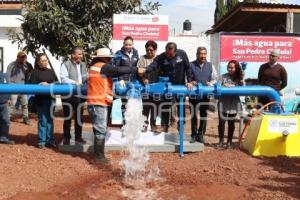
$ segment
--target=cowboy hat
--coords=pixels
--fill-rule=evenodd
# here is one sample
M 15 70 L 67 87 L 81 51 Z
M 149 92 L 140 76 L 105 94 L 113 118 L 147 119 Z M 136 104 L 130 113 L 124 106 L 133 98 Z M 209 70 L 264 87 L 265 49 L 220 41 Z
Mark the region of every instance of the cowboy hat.
M 110 49 L 108 48 L 100 48 L 96 50 L 96 54 L 93 56 L 91 57 L 94 58 L 104 58 L 102 57 L 106 58 L 110 58 L 114 57 L 111 53 Z

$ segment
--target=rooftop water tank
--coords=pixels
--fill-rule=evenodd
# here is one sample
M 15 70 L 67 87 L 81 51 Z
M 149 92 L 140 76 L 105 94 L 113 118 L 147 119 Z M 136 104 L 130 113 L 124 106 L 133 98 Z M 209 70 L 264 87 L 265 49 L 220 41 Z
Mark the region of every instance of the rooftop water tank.
M 192 24 L 188 19 L 184 21 L 183 26 L 183 30 L 186 31 L 191 31 L 192 29 Z
M 192 35 L 192 24 L 188 19 L 184 21 L 183 26 L 183 34 L 188 35 Z

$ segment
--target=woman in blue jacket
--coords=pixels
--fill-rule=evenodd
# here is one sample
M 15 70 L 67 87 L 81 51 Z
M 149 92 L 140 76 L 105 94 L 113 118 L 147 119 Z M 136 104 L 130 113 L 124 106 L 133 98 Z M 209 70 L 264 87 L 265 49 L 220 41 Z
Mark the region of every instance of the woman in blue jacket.
M 130 36 L 126 36 L 123 42 L 123 46 L 120 50 L 116 52 L 116 56 L 117 58 L 114 64 L 118 67 L 129 67 L 136 68 L 139 59 L 139 55 L 137 50 L 133 47 L 133 38 Z M 136 73 L 134 72 L 132 73 L 124 74 L 118 78 L 119 82 L 119 84 L 123 87 L 125 86 L 126 82 L 130 82 L 131 81 L 136 80 Z M 125 105 L 127 104 L 127 100 L 126 98 L 122 98 L 122 108 L 121 106 L 123 119 L 123 124 L 125 124 L 124 114 L 125 110 Z

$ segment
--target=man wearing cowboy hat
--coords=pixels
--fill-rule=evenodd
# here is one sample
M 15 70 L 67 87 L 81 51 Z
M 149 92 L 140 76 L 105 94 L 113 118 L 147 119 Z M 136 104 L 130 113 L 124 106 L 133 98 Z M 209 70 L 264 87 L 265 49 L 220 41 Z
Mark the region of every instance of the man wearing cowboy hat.
M 113 87 L 112 77 L 119 76 L 123 74 L 133 73 L 137 73 L 137 68 L 129 67 L 131 66 L 121 68 L 110 65 L 110 62 L 113 56 L 108 48 L 101 48 L 96 51 L 96 54 L 93 58 L 90 69 L 88 73 L 88 84 L 87 97 L 88 109 L 91 119 L 93 127 L 94 136 L 94 151 L 96 159 L 96 162 L 103 163 L 107 163 L 109 160 L 105 156 L 104 152 L 105 144 L 105 139 L 107 128 L 108 111 L 108 107 L 112 105 L 113 97 L 112 87 Z

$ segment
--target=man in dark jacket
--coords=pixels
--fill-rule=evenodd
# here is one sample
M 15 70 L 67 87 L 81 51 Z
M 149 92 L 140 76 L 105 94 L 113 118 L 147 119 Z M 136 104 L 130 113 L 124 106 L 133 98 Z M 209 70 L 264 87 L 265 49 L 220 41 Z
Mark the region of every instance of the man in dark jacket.
M 17 53 L 17 59 L 8 65 L 6 74 L 7 76 L 8 82 L 11 83 L 23 84 L 28 82 L 30 75 L 33 69 L 32 65 L 28 62 L 27 61 L 27 56 L 25 52 L 21 51 Z M 29 121 L 28 108 L 28 102 L 27 95 L 25 94 L 15 94 L 11 95 L 10 115 L 11 117 L 13 116 L 13 112 L 15 109 L 16 104 L 19 98 L 21 104 L 23 117 L 23 123 L 27 125 L 31 124 L 30 123 Z
M 12 144 L 16 143 L 14 141 L 9 139 L 8 135 L 9 131 L 10 120 L 9 119 L 8 107 L 7 104 L 10 104 L 10 95 L 2 94 L 0 94 L 0 143 L 5 144 Z M 0 84 L 7 83 L 7 80 L 5 76 L 1 71 L 0 73 Z
M 161 77 L 162 76 L 168 77 L 170 82 L 175 85 L 186 85 L 188 89 L 192 89 L 193 85 L 191 82 L 191 69 L 190 65 L 189 60 L 185 51 L 178 49 L 176 43 L 170 42 L 166 44 L 165 52 L 157 56 L 151 64 L 146 68 L 148 69 L 140 68 L 138 69 L 139 73 L 149 73 L 153 71 L 158 69 Z M 164 98 L 161 108 L 163 110 L 161 114 L 161 128 L 156 131 L 159 132 L 168 132 L 170 113 L 170 109 L 173 101 L 167 98 Z M 187 84 L 186 82 L 187 79 Z

